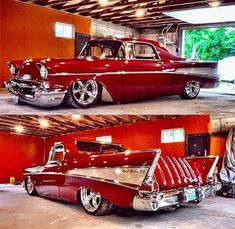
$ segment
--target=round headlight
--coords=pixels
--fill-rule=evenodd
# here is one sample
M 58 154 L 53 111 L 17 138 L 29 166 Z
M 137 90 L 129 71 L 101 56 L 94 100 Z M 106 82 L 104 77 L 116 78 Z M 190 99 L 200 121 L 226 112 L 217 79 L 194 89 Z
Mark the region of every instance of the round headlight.
M 15 75 L 14 74 L 16 73 L 16 69 L 14 65 L 12 63 L 10 66 L 10 70 L 11 74 Z
M 41 75 L 42 79 L 46 79 L 48 75 L 48 71 L 46 67 L 45 66 L 41 66 L 40 71 L 40 77 Z

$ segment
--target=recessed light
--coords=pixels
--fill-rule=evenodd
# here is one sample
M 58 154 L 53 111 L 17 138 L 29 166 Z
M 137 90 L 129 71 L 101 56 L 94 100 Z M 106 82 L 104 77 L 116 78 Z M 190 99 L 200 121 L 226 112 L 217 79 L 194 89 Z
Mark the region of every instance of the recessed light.
M 16 125 L 14 128 L 17 133 L 23 133 L 24 131 L 24 127 L 21 125 Z
M 208 2 L 210 6 L 211 5 L 213 7 L 217 7 L 222 3 L 220 1 L 216 0 L 212 0 Z
M 99 0 L 100 5 L 102 6 L 106 6 L 108 4 L 109 0 Z
M 82 116 L 80 115 L 78 115 L 74 114 L 73 116 L 72 114 L 72 119 L 75 120 L 80 120 Z
M 136 9 L 135 13 L 136 17 L 140 18 L 144 16 L 145 14 L 145 10 L 143 8 L 139 8 L 137 9 Z
M 45 129 L 49 127 L 49 123 L 48 120 L 42 118 L 38 120 L 39 123 L 41 128 Z

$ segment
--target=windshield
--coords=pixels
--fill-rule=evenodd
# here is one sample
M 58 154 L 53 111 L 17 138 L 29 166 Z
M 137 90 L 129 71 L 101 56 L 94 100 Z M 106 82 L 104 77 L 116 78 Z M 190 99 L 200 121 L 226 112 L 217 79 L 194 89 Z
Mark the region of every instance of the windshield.
M 93 152 L 102 152 L 111 151 L 124 152 L 126 149 L 120 144 L 109 144 L 96 142 L 82 141 L 81 140 L 76 142 L 78 150 L 80 151 Z
M 123 44 L 121 41 L 111 40 L 99 40 L 101 41 L 94 40 L 96 41 L 91 41 L 87 43 L 87 44 L 80 54 L 79 55 L 79 56 L 92 57 L 96 57 L 102 59 L 117 58 L 121 58 L 121 59 L 125 58 L 125 49 Z

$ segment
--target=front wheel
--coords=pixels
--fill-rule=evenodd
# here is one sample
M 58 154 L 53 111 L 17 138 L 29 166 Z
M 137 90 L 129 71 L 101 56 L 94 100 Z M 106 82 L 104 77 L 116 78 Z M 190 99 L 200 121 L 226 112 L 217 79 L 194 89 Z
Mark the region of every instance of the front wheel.
M 25 188 L 28 194 L 32 196 L 38 196 L 38 194 L 35 188 L 35 186 L 30 177 L 27 177 L 25 181 Z
M 80 198 L 82 205 L 86 212 L 92 215 L 100 216 L 101 215 L 105 215 L 109 213 L 112 207 L 112 203 L 105 199 L 99 194 L 94 192 L 91 190 L 85 188 L 81 188 L 80 193 Z
M 184 99 L 193 99 L 197 97 L 200 91 L 200 83 L 197 81 L 189 81 L 191 82 L 187 82 L 187 83 L 182 94 L 180 94 L 180 97 Z
M 101 97 L 102 89 L 95 80 L 82 80 L 84 81 L 79 80 L 75 82 L 73 82 L 66 95 L 65 101 L 71 106 L 77 108 L 88 108 L 94 105 L 98 102 Z

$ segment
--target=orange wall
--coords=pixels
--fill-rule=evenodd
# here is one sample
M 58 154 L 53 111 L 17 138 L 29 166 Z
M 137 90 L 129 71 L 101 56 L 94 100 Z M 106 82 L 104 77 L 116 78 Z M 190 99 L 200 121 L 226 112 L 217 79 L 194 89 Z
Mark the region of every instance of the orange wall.
M 77 33 L 90 34 L 91 20 L 87 18 L 58 11 L 25 3 L 9 0 L 0 0 L 1 8 L 0 17 L 1 29 L 0 27 L 1 35 L 1 40 L 0 52 L 1 56 L 0 75 L 0 85 L 10 77 L 6 62 L 10 60 L 23 59 L 30 57 L 34 58 L 57 57 L 74 57 L 75 43 L 74 39 L 56 38 L 54 34 L 55 21 L 73 24 Z
M 226 143 L 227 137 L 213 136 L 211 136 L 210 149 L 210 153 L 211 155 L 223 157 L 223 156 L 225 152 Z
M 20 135 L 6 133 L 0 131 L 0 146 L 1 150 L 0 163 L 0 183 L 9 183 L 10 176 L 15 177 L 16 181 L 22 181 L 23 177 L 23 172 L 25 168 L 32 166 L 39 165 L 44 163 L 44 139 L 40 138 Z
M 121 143 L 127 148 L 132 150 L 152 148 L 160 148 L 163 154 L 168 155 L 170 154 L 173 155 L 185 156 L 185 143 L 179 143 L 161 144 L 161 129 L 174 128 L 179 128 L 184 127 L 186 134 L 209 133 L 210 116 L 198 116 L 193 116 L 180 117 L 175 119 L 170 119 L 158 121 L 154 121 L 144 122 L 121 126 L 100 129 L 80 132 L 73 134 L 66 135 L 62 136 L 54 137 L 46 139 L 45 146 L 45 153 L 47 154 L 50 148 L 54 142 L 72 140 L 76 139 L 95 140 L 97 136 L 112 135 L 113 143 Z

